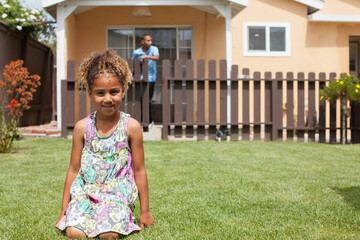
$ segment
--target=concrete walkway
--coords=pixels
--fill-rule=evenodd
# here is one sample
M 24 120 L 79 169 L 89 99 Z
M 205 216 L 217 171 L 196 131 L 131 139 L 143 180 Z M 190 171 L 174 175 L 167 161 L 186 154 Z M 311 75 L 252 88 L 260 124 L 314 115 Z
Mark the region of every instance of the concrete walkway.
M 54 121 L 48 124 L 45 124 L 37 126 L 33 126 L 21 127 L 18 128 L 20 136 L 22 137 L 49 138 L 59 138 L 61 135 L 57 128 L 56 122 Z
M 37 126 L 32 126 L 22 127 L 18 128 L 20 136 L 23 137 L 46 138 L 60 138 L 62 134 L 58 131 L 57 126 L 55 121 L 48 124 L 45 124 Z M 148 131 L 143 132 L 143 140 L 146 141 L 161 141 L 162 139 L 162 125 L 152 125 Z M 69 132 L 68 137 L 69 138 L 73 137 L 72 136 L 71 132 Z

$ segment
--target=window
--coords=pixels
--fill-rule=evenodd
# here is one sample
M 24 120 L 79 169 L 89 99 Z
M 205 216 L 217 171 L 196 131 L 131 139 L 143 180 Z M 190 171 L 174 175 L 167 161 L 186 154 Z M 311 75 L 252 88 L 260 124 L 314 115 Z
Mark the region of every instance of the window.
M 290 23 L 243 23 L 243 46 L 244 56 L 290 56 Z

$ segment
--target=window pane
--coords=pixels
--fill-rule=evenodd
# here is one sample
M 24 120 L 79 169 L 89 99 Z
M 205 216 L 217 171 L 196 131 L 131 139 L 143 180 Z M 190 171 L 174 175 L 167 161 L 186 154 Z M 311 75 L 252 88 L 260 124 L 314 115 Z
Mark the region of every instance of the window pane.
M 270 51 L 285 51 L 286 47 L 285 38 L 285 27 L 270 27 Z
M 108 44 L 109 48 L 124 47 L 128 47 L 132 46 L 132 41 L 133 37 L 132 30 L 124 29 L 120 29 L 122 30 L 108 30 Z
M 266 49 L 265 38 L 265 27 L 249 27 L 249 50 L 264 50 Z
M 183 60 L 184 65 L 185 64 L 187 59 L 191 59 L 191 49 L 189 48 L 179 48 L 179 59 Z
M 179 47 L 191 47 L 192 34 L 192 30 L 190 29 L 178 29 L 179 41 Z
M 132 51 L 131 51 L 128 49 L 114 49 L 118 55 L 124 59 L 125 60 L 131 59 L 132 55 Z

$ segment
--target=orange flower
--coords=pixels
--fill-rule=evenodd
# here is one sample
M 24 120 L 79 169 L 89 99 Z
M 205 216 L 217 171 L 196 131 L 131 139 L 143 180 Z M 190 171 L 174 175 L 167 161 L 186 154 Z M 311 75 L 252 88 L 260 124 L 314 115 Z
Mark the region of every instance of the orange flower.
M 7 105 L 8 109 L 9 107 L 11 111 L 14 111 L 15 107 L 17 106 L 18 102 L 13 98 L 9 104 Z
M 22 97 L 21 99 L 20 97 L 20 102 L 23 104 L 27 103 L 27 100 L 26 99 Z

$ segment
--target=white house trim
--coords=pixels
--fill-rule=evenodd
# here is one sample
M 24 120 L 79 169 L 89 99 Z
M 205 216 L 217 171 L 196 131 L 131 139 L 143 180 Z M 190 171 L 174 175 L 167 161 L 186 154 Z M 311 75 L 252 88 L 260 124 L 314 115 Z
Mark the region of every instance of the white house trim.
M 315 9 L 320 10 L 322 9 L 324 5 L 324 1 L 320 0 L 293 0 L 295 1 L 303 4 Z
M 64 2 L 67 0 L 42 0 L 42 7 L 45 8 L 55 5 L 62 2 Z
M 308 20 L 310 21 L 317 22 L 360 22 L 360 15 L 343 15 L 325 14 L 313 14 L 308 16 Z
M 247 7 L 249 5 L 248 0 L 229 0 L 229 4 L 231 5 L 232 4 L 236 4 L 241 5 L 245 7 Z
M 62 114 L 61 107 L 61 80 L 66 79 L 66 53 L 65 51 L 66 47 L 65 24 L 66 19 L 72 12 L 76 10 L 77 6 L 70 6 L 58 5 L 57 8 L 57 50 L 56 58 L 57 62 L 57 79 L 56 83 L 57 93 L 57 119 L 58 129 L 61 130 L 61 123 L 62 119 L 61 118 Z
M 43 7 L 46 8 L 58 4 L 74 5 L 81 6 L 180 6 L 203 5 L 215 5 L 226 4 L 229 2 L 236 4 L 243 5 L 245 8 L 248 4 L 248 0 L 234 0 L 230 1 L 224 0 L 177 0 L 173 1 L 169 0 L 146 0 L 148 1 L 140 0 L 101 0 L 103 1 L 95 0 L 89 0 L 85 1 L 77 0 L 70 0 L 66 1 L 62 0 L 43 0 Z
M 248 6 L 248 0 L 182 0 L 145 0 L 147 1 L 141 0 L 86 0 L 83 1 L 79 0 L 43 0 L 42 5 L 45 10 L 55 18 L 56 18 L 56 5 L 68 5 L 79 6 L 78 11 L 82 11 L 83 8 L 86 8 L 102 6 L 188 6 L 212 13 L 216 15 L 218 14 L 213 6 L 216 5 L 230 5 L 232 12 L 232 17 L 236 15 L 243 9 Z

